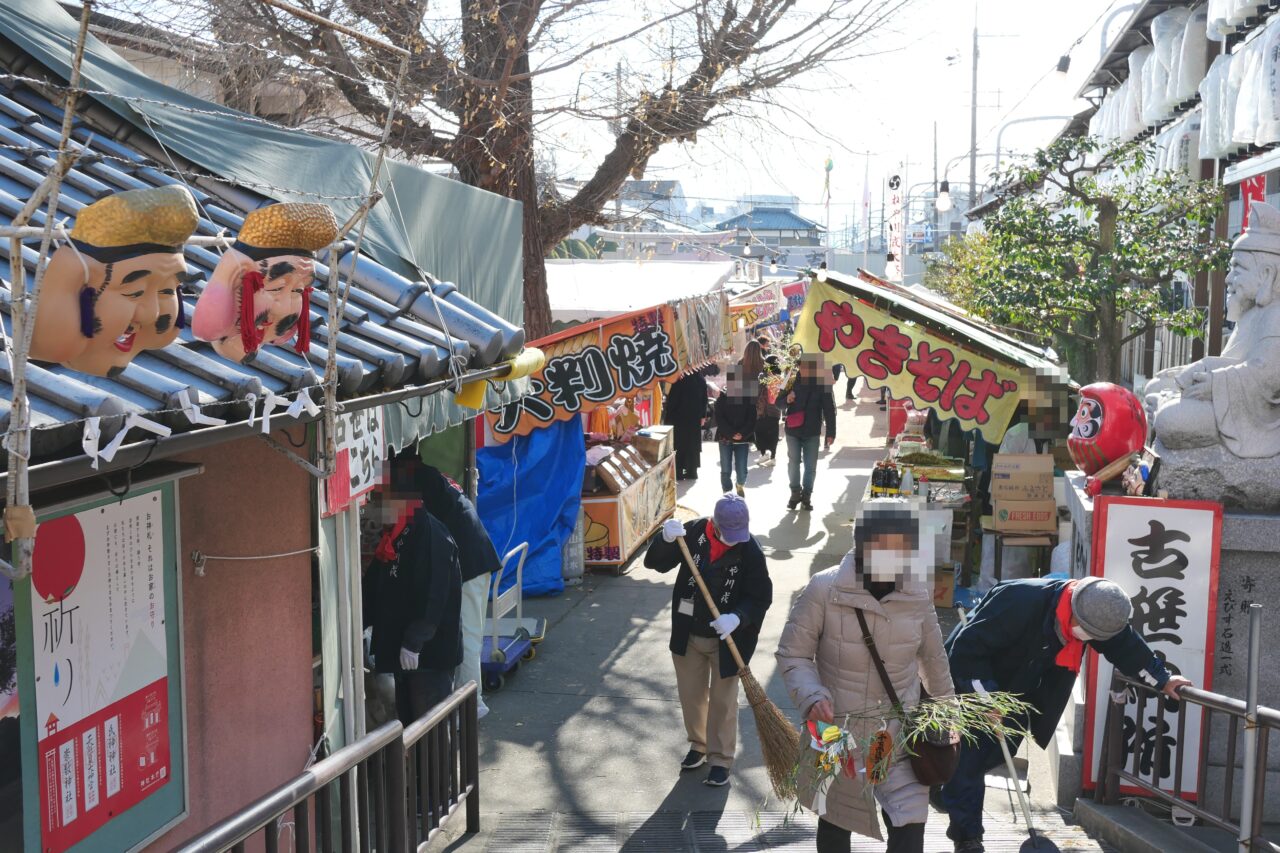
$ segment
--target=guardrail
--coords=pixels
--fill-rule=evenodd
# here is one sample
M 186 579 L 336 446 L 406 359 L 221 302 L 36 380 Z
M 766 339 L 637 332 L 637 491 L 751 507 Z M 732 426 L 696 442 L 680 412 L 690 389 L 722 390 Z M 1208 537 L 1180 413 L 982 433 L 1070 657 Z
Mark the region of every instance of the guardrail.
M 1132 693 L 1136 698 L 1137 720 L 1148 720 L 1148 701 L 1156 701 L 1155 732 L 1167 732 L 1166 709 L 1163 694 L 1152 686 L 1117 673 L 1113 676 L 1105 723 L 1097 795 L 1100 802 L 1114 806 L 1121 798 L 1120 784 L 1134 786 L 1145 797 L 1182 810 L 1200 820 L 1228 832 L 1238 840 L 1239 851 L 1280 851 L 1280 845 L 1262 837 L 1263 807 L 1270 731 L 1280 728 L 1280 711 L 1257 706 L 1257 648 L 1251 648 L 1249 700 L 1244 701 L 1192 687 L 1184 687 L 1178 692 L 1180 702 L 1201 707 L 1201 736 L 1198 748 L 1198 799 L 1193 802 L 1183 798 L 1184 749 L 1179 749 L 1174 760 L 1172 793 L 1158 783 L 1166 774 L 1164 748 L 1151 750 L 1149 775 L 1141 772 L 1140 749 L 1124 753 L 1124 732 L 1125 708 Z M 1226 726 L 1226 749 L 1220 798 L 1212 795 L 1208 786 L 1209 752 L 1215 720 Z M 1187 712 L 1177 713 L 1176 744 L 1185 744 Z M 1251 646 L 1257 643 L 1259 611 L 1250 612 Z M 1233 803 L 1239 789 L 1240 805 L 1238 817 Z M 1241 768 L 1235 767 L 1239 755 Z
M 404 729 L 403 740 L 406 760 L 409 810 L 409 850 L 425 846 L 460 808 L 465 807 L 466 832 L 475 834 L 480 828 L 478 737 L 477 711 L 478 705 L 478 689 L 475 682 L 468 682 L 425 716 Z
M 306 772 L 256 800 L 178 848 L 178 853 L 243 853 L 248 842 L 260 836 L 266 853 L 277 853 L 282 849 L 322 853 L 357 850 L 405 853 L 422 848 L 457 810 L 465 805 L 467 832 L 478 832 L 480 815 L 477 716 L 477 686 L 471 681 L 407 728 L 393 720 L 313 765 Z

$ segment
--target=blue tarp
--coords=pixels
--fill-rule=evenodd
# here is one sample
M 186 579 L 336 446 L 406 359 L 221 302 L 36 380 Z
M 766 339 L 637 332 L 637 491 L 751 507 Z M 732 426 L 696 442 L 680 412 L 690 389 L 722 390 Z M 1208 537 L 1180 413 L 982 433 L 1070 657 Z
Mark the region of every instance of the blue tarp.
M 577 418 L 533 430 L 528 436 L 515 436 L 507 443 L 477 450 L 477 464 L 480 474 L 477 506 L 482 522 L 502 555 L 523 541 L 529 541 L 530 548 L 523 572 L 523 592 L 527 595 L 557 594 L 563 591 L 562 550 L 571 535 L 580 511 L 581 473 L 585 466 L 585 438 Z M 502 587 L 505 591 L 514 581 L 513 565 L 510 575 L 504 575 Z

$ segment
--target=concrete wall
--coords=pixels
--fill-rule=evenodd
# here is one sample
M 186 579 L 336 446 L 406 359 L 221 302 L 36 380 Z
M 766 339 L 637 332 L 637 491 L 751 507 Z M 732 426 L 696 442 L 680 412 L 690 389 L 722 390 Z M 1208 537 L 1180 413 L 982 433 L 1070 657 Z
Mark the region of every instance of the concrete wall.
M 205 577 L 196 576 L 189 556 L 192 550 L 223 556 L 273 554 L 311 547 L 311 477 L 258 439 L 245 439 L 184 458 L 205 465 L 205 474 L 180 481 L 181 551 L 190 817 L 148 849 L 167 851 L 304 770 L 312 740 L 312 638 L 310 554 L 265 561 L 209 562 Z

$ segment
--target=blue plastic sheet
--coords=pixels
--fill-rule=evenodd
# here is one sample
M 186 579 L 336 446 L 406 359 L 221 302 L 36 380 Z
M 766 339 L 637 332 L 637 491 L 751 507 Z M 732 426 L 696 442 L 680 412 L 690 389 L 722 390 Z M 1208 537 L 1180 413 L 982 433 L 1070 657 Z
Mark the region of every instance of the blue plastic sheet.
M 523 569 L 523 594 L 528 595 L 559 594 L 563 589 L 562 550 L 571 535 L 579 514 L 582 475 L 585 465 L 585 440 L 578 418 L 534 430 L 527 436 L 514 437 L 507 443 L 476 450 L 479 479 L 477 510 L 501 556 L 524 540 L 529 542 L 529 553 Z M 514 583 L 514 565 L 510 565 L 502 580 L 503 591 Z

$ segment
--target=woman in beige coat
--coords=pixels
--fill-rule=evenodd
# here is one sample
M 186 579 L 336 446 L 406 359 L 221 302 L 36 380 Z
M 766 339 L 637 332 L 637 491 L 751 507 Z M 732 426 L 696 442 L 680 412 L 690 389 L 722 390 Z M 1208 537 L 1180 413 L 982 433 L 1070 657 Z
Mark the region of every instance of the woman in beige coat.
M 897 695 L 907 707 L 919 702 L 922 683 L 931 697 L 951 696 L 953 687 L 931 592 L 920 579 L 911 580 L 909 570 L 920 546 L 919 512 L 903 501 L 877 500 L 865 503 L 855 531 L 855 546 L 838 567 L 815 575 L 792 610 L 781 637 L 777 658 L 785 683 L 798 709 L 812 720 L 852 729 L 862 743 L 881 725 L 877 720 L 843 718 L 882 707 L 887 716 L 892 706 L 872 659 L 856 614 L 861 609 Z M 822 796 L 817 789 L 814 761 L 803 760 L 799 783 L 800 803 L 819 815 L 818 853 L 849 853 L 852 833 L 882 839 L 874 804 L 879 803 L 888 829 L 888 853 L 922 853 L 929 790 L 915 779 L 907 754 L 895 754 L 886 779 L 868 790 L 865 774 L 837 777 Z M 890 732 L 897 738 L 898 722 L 888 721 Z

